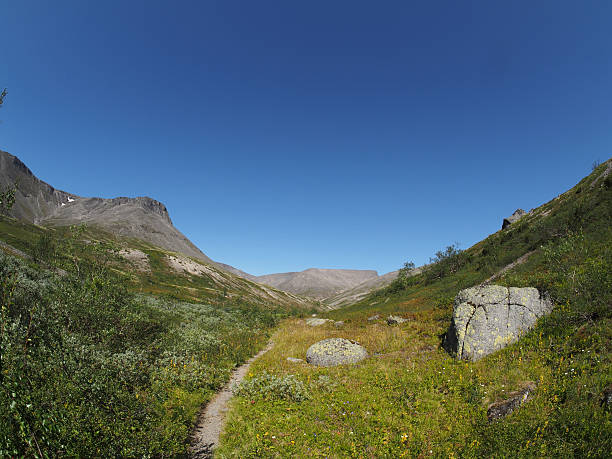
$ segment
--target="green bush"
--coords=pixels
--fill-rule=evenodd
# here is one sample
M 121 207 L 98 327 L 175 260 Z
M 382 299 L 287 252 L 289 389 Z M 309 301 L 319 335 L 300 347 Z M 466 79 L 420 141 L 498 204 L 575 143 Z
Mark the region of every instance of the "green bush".
M 262 374 L 244 381 L 239 385 L 233 389 L 234 394 L 239 396 L 251 398 L 257 398 L 267 400 L 285 400 L 299 402 L 309 400 L 310 396 L 303 382 L 293 375 L 287 375 L 279 377 L 268 373 L 264 371 Z

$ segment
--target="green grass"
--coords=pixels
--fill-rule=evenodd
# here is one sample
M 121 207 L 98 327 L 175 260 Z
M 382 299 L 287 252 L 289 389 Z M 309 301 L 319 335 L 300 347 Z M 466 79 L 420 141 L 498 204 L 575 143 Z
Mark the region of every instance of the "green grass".
M 201 405 L 228 380 L 231 370 L 266 344 L 268 331 L 277 323 L 279 312 L 255 305 L 218 307 L 130 294 L 123 285 L 122 279 L 106 267 L 79 260 L 80 266 L 60 277 L 48 271 L 33 269 L 17 259 L 0 254 L 0 297 L 2 304 L 0 339 L 1 352 L 0 423 L 0 456 L 91 457 L 175 456 L 185 452 L 190 428 Z
M 65 257 L 66 245 L 69 241 L 77 257 L 88 257 L 89 251 L 84 249 L 93 242 L 100 244 L 107 250 L 107 254 L 97 254 L 104 256 L 117 274 L 121 275 L 130 291 L 140 293 L 166 297 L 181 301 L 196 302 L 204 302 L 221 306 L 257 303 L 261 306 L 298 313 L 305 309 L 310 310 L 315 307 L 315 302 L 299 301 L 283 292 L 277 291 L 277 299 L 273 300 L 267 296 L 259 285 L 211 266 L 193 258 L 185 257 L 206 267 L 215 274 L 198 275 L 177 271 L 168 264 L 168 257 L 177 254 L 136 239 L 119 237 L 97 227 L 85 226 L 76 230 L 68 227 L 50 228 L 42 227 L 8 218 L 0 218 L 0 240 L 48 265 L 62 267 L 71 262 Z M 121 256 L 109 254 L 120 249 L 140 250 L 148 256 L 149 270 L 143 271 Z M 41 248 L 41 240 L 49 241 L 47 246 Z M 4 248 L 4 253 L 13 254 L 11 250 Z
M 251 377 L 256 378 L 264 372 L 281 378 L 291 374 L 307 387 L 310 399 L 299 403 L 283 399 L 235 397 L 218 457 L 608 457 L 612 447 L 612 419 L 609 407 L 601 406 L 602 391 L 612 383 L 612 202 L 610 180 L 600 180 L 596 187 L 589 186 L 606 167 L 602 166 L 573 189 L 540 208 L 527 217 L 459 254 L 454 262 L 378 292 L 349 307 L 327 313 L 323 316 L 346 322 L 339 330 L 332 323 L 314 329 L 295 319 L 285 321 L 273 338 L 275 347 L 252 366 Z M 536 287 L 551 294 L 556 309 L 516 343 L 473 363 L 452 358 L 440 345 L 451 321 L 453 299 L 459 290 L 480 283 L 528 251 L 536 251 L 525 263 L 506 273 L 495 284 Z M 371 357 L 357 365 L 321 368 L 286 362 L 287 357 L 305 358 L 307 347 L 328 337 L 343 337 L 359 341 L 368 351 Z M 488 405 L 530 381 L 538 384 L 533 399 L 504 419 L 489 425 L 486 415 Z M 387 314 L 397 314 L 411 319 L 400 326 L 389 327 L 383 322 Z M 368 322 L 367 317 L 380 313 L 379 323 Z

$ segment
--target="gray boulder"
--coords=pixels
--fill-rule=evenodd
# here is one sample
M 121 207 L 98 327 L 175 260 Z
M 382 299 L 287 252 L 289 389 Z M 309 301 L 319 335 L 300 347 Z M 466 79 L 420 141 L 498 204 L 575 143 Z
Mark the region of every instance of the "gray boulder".
M 372 316 L 367 319 L 369 321 L 367 322 L 372 322 L 377 321 L 380 317 L 380 315 L 378 314 Z
M 318 342 L 309 347 L 307 351 L 306 358 L 307 362 L 313 365 L 322 366 L 331 366 L 356 363 L 364 359 L 368 356 L 367 351 L 360 345 L 356 342 L 342 338 L 330 338 Z
M 526 215 L 527 215 L 527 212 L 522 209 L 517 209 L 512 215 L 504 219 L 502 225 L 502 229 L 504 229 L 510 225 L 510 224 L 514 223 L 519 220 Z
M 306 319 L 306 324 L 310 326 L 319 326 L 331 321 L 330 319 L 314 318 L 310 318 Z
M 304 362 L 304 360 L 299 358 L 289 357 L 287 357 L 287 361 L 293 363 L 300 363 Z
M 402 324 L 403 323 L 408 321 L 409 320 L 398 316 L 396 316 L 390 315 L 386 320 L 388 325 Z
M 520 335 L 528 330 L 534 325 L 538 318 L 549 313 L 552 309 L 552 304 L 548 299 L 541 296 L 537 289 L 529 287 L 521 288 L 491 285 L 489 286 L 480 286 L 463 290 L 458 294 L 455 300 L 452 322 L 445 339 L 445 348 L 459 359 L 475 361 L 516 341 Z
M 334 324 L 336 327 L 340 327 L 344 326 L 344 321 L 335 321 Z

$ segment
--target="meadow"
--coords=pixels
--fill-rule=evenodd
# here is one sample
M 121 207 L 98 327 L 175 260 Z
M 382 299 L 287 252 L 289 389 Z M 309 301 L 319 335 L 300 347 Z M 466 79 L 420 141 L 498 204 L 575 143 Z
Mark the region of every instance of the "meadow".
M 299 401 L 261 385 L 260 391 L 235 397 L 218 457 L 608 457 L 612 447 L 612 415 L 603 394 L 612 385 L 612 183 L 609 177 L 598 181 L 606 166 L 601 166 L 571 190 L 532 212 L 529 216 L 462 252 L 452 246 L 433 255 L 437 262 L 417 276 L 399 276 L 395 282 L 354 305 L 321 315 L 345 324 L 338 327 L 331 322 L 319 327 L 310 327 L 301 319 L 285 319 L 273 337 L 275 347 L 251 367 L 251 378 L 257 380 L 263 374 L 296 380 L 307 392 Z M 548 294 L 556 305 L 554 311 L 515 343 L 476 362 L 458 361 L 443 348 L 444 336 L 451 322 L 454 295 L 461 289 L 481 283 L 524 254 L 530 254 L 526 261 L 501 274 L 493 283 L 510 286 L 534 286 Z M 287 357 L 305 358 L 308 346 L 329 336 L 353 339 L 365 347 L 371 357 L 357 364 L 325 368 L 287 361 Z M 537 384 L 533 398 L 506 418 L 489 424 L 486 407 L 529 382 Z M 401 325 L 388 326 L 384 319 L 389 313 L 410 319 Z M 377 313 L 379 320 L 367 320 Z

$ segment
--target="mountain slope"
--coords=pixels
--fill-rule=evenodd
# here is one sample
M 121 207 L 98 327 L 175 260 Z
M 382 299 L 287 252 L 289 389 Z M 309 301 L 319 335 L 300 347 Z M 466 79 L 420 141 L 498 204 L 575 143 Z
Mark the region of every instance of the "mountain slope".
M 359 270 L 325 269 L 311 268 L 301 272 L 293 272 L 263 275 L 255 277 L 255 281 L 275 287 L 279 289 L 300 295 L 309 296 L 314 298 L 321 299 L 337 294 L 342 291 L 349 289 L 365 281 L 378 278 L 377 272 L 372 270 Z
M 192 256 L 208 263 L 213 262 L 179 231 L 174 227 L 165 206 L 161 203 L 149 197 L 103 199 L 99 198 L 86 198 L 57 189 L 36 177 L 26 165 L 15 156 L 0 150 L 0 183 L 4 185 L 17 185 L 16 201 L 11 214 L 16 218 L 38 224 L 52 226 L 65 226 L 84 223 L 97 226 L 121 236 L 138 238 L 163 248 Z
M 342 291 L 332 296 L 325 298 L 324 301 L 325 305 L 330 309 L 335 309 L 355 303 L 367 296 L 372 291 L 387 286 L 395 279 L 396 279 L 399 271 L 396 270 L 377 277 L 368 279 L 351 288 Z

